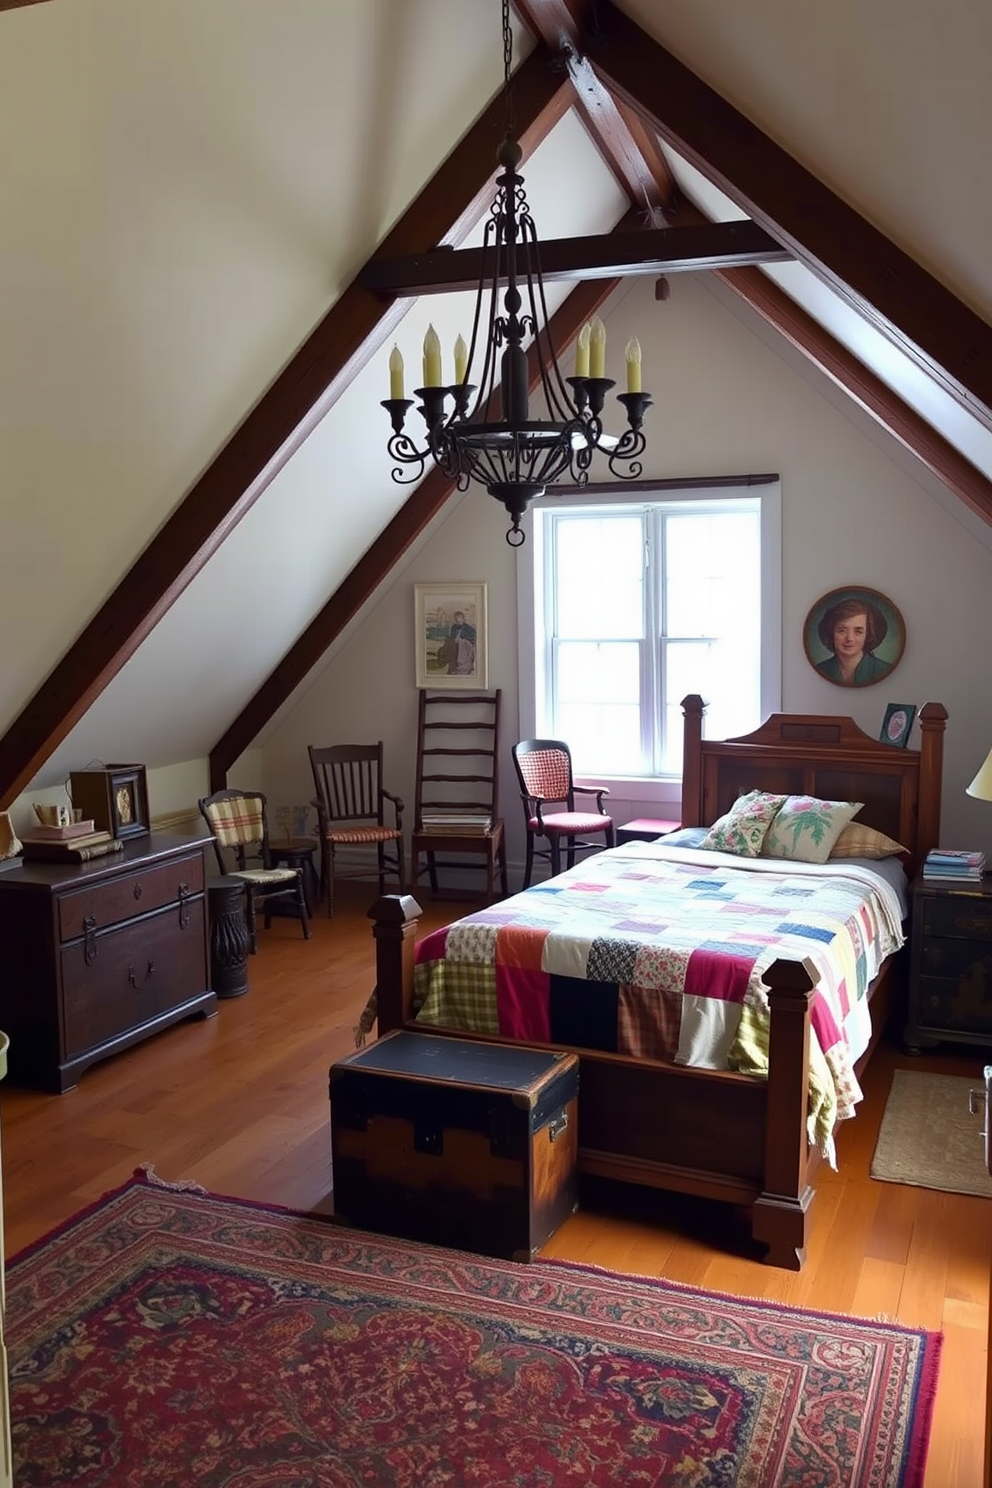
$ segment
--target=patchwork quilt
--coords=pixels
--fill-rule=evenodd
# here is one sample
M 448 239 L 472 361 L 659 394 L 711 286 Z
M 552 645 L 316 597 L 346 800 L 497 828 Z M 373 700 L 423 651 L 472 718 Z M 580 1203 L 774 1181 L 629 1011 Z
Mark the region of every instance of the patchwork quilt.
M 425 936 L 416 949 L 415 1000 L 418 1021 L 533 1041 L 605 1050 L 700 1067 L 767 1075 L 769 1006 L 762 972 L 778 958 L 807 960 L 819 974 L 811 1014 L 809 1134 L 831 1162 L 836 1122 L 851 1116 L 861 1095 L 853 1067 L 870 1036 L 866 994 L 884 959 L 904 941 L 899 896 L 870 865 L 835 862 L 817 865 L 673 847 L 638 842 L 597 854 L 546 882 Z

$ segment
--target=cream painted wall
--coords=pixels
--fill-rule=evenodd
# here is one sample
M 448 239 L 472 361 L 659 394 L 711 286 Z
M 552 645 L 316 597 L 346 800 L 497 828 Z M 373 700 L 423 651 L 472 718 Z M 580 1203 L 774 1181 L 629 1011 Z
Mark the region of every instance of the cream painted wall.
M 620 357 L 627 336 L 636 331 L 644 348 L 644 384 L 653 394 L 647 474 L 672 477 L 776 471 L 781 475 L 784 570 L 782 707 L 788 711 L 847 713 L 876 737 L 887 701 L 942 701 L 949 710 L 943 817 L 945 842 L 992 849 L 992 806 L 968 799 L 963 790 L 992 743 L 992 691 L 985 649 L 972 640 L 992 630 L 990 552 L 905 471 L 893 443 L 837 412 L 825 383 L 807 381 L 765 343 L 752 316 L 732 314 L 700 279 L 673 275 L 671 299 L 658 304 L 647 281 L 632 285 L 613 303 L 608 320 L 608 362 Z M 412 818 L 416 715 L 413 651 L 413 583 L 434 580 L 481 579 L 489 584 L 490 684 L 504 689 L 503 811 L 508 824 L 511 861 L 519 872 L 523 851 L 519 806 L 508 750 L 517 735 L 515 565 L 520 560 L 504 545 L 504 511 L 483 492 L 465 495 L 377 600 L 362 623 L 263 742 L 263 785 L 272 800 L 295 800 L 308 785 L 307 744 L 383 738 L 391 788 L 404 795 Z M 885 683 L 863 689 L 840 689 L 819 678 L 805 659 L 800 635 L 807 610 L 826 590 L 848 583 L 866 583 L 889 595 L 904 615 L 909 640 L 899 668 Z
M 0 13 L 0 195 L 4 203 L 0 253 L 0 490 L 5 541 L 0 559 L 0 632 L 17 638 L 0 661 L 0 718 L 5 728 L 38 685 L 491 95 L 501 80 L 498 15 L 487 0 L 197 0 L 57 0 Z M 458 40 L 458 66 L 443 65 L 453 36 Z

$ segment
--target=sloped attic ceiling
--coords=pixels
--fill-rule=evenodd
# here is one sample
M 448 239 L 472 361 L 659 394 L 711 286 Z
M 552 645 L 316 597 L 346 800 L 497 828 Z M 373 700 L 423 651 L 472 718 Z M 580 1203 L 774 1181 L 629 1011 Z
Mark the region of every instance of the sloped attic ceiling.
M 284 543 L 275 553 L 262 532 L 252 534 L 255 541 L 238 549 L 238 540 L 250 532 L 245 524 L 238 528 L 221 553 L 214 557 L 198 579 L 183 592 L 183 586 L 191 570 L 213 550 L 214 542 L 206 530 L 187 563 L 177 565 L 174 553 L 172 559 L 175 572 L 163 573 L 160 553 L 155 562 L 146 562 L 141 573 L 142 584 L 132 587 L 129 621 L 138 615 L 143 626 L 152 625 L 161 612 L 168 617 L 141 647 L 133 663 L 120 672 L 109 691 L 100 698 L 99 689 L 126 660 L 131 647 L 118 622 L 119 634 L 103 626 L 104 657 L 88 661 L 79 650 L 54 671 L 49 684 L 40 691 L 0 742 L 0 786 L 5 790 L 7 799 L 36 772 L 40 784 L 47 775 L 54 781 L 65 773 L 64 758 L 78 759 L 102 752 L 100 748 L 87 748 L 87 739 L 97 741 L 106 736 L 100 713 L 112 706 L 115 717 L 113 737 L 126 754 L 156 763 L 156 750 L 163 748 L 163 740 L 168 739 L 168 753 L 158 755 L 162 762 L 204 753 L 216 745 L 218 728 L 224 728 L 226 718 L 237 715 L 239 697 L 249 705 L 260 680 L 277 661 L 289 642 L 302 632 L 305 639 L 308 634 L 308 618 L 324 616 L 324 623 L 318 627 L 320 640 L 325 642 L 334 628 L 354 613 L 363 596 L 353 581 L 349 586 L 348 573 L 361 552 L 372 542 L 379 527 L 389 520 L 389 510 L 366 511 L 366 522 L 341 519 L 353 517 L 357 506 L 354 501 L 343 503 L 328 525 L 326 483 L 315 478 L 308 483 L 305 477 L 297 485 L 303 489 L 299 511 L 301 523 L 286 519 L 286 507 L 282 505 Z M 611 74 L 609 49 L 603 42 L 604 32 L 608 37 L 612 21 L 617 21 L 623 28 L 625 15 L 638 22 L 649 37 L 678 49 L 704 79 L 708 70 L 710 83 L 721 84 L 728 98 L 736 101 L 748 117 L 782 140 L 790 140 L 790 130 L 799 129 L 798 136 L 806 146 L 802 156 L 807 166 L 820 169 L 824 180 L 841 180 L 843 173 L 831 155 L 831 130 L 839 126 L 841 134 L 849 133 L 851 113 L 857 114 L 856 103 L 862 104 L 860 133 L 855 129 L 849 142 L 850 156 L 843 156 L 838 165 L 851 169 L 854 186 L 846 192 L 847 199 L 865 215 L 882 225 L 885 216 L 879 210 L 879 203 L 890 207 L 893 134 L 890 115 L 885 113 L 897 100 L 895 93 L 888 97 L 884 86 L 879 88 L 879 79 L 887 80 L 891 61 L 893 31 L 876 18 L 879 29 L 876 36 L 870 33 L 871 20 L 860 15 L 833 14 L 826 23 L 826 35 L 816 40 L 809 34 L 814 18 L 806 17 L 802 35 L 796 35 L 790 6 L 764 3 L 749 8 L 746 21 L 735 14 L 737 7 L 715 0 L 692 4 L 666 6 L 663 20 L 655 14 L 657 8 L 646 4 L 626 3 L 619 7 L 619 17 L 606 5 L 582 4 L 575 0 L 568 4 L 561 0 L 530 0 L 517 7 L 535 31 L 553 45 L 561 34 L 576 36 L 579 27 L 578 55 L 572 54 L 572 74 L 583 102 L 590 106 L 592 127 L 605 147 L 604 154 L 611 162 L 615 174 L 636 202 L 663 210 L 671 205 L 670 187 L 666 183 L 666 170 L 670 168 L 683 194 L 693 198 L 705 215 L 720 219 L 740 211 L 731 204 L 730 192 L 735 190 L 734 182 L 728 179 L 720 162 L 712 163 L 712 136 L 701 147 L 685 124 L 665 124 L 669 104 L 685 104 L 685 99 L 666 97 L 658 82 L 659 72 L 663 72 L 670 87 L 674 73 L 660 68 L 665 59 L 659 52 L 643 51 L 643 55 L 633 58 L 628 48 L 623 58 L 629 71 Z M 941 310 L 932 324 L 924 325 L 923 356 L 931 381 L 941 385 L 940 397 L 931 399 L 926 393 L 927 383 L 923 381 L 924 396 L 909 401 L 905 408 L 904 431 L 921 452 L 921 424 L 924 417 L 938 425 L 941 408 L 949 415 L 945 436 L 931 438 L 929 463 L 976 511 L 992 510 L 985 484 L 988 474 L 988 396 L 982 380 L 988 376 L 988 346 L 980 340 L 987 328 L 970 316 L 964 305 L 956 306 L 938 293 L 936 301 Z M 598 160 L 589 158 L 587 135 L 577 127 L 574 114 L 568 116 L 549 139 L 547 176 L 550 184 L 542 190 L 539 185 L 540 169 L 537 156 L 527 167 L 528 182 L 543 236 L 605 230 L 620 214 L 623 204 L 616 182 Z M 978 308 L 987 310 L 992 301 L 990 286 L 982 280 L 988 271 L 978 254 L 963 252 L 955 239 L 948 241 L 943 222 L 936 233 L 927 213 L 920 213 L 916 220 L 907 219 L 904 200 L 899 198 L 893 218 L 905 229 L 899 238 L 923 262 L 939 260 L 931 256 L 935 250 L 946 250 L 951 268 L 944 281 Z M 376 12 L 372 32 L 382 44 L 378 52 L 367 46 L 368 60 L 378 63 L 381 70 L 372 74 L 394 83 L 398 75 L 395 65 L 390 69 L 389 58 L 396 55 L 397 27 L 407 41 L 419 35 L 422 41 L 431 22 L 441 27 L 431 35 L 436 48 L 420 54 L 432 60 L 444 54 L 444 25 L 454 21 L 454 8 L 435 0 L 407 0 L 401 9 L 387 5 L 365 7 L 365 15 Z M 960 85 L 962 69 L 972 69 L 977 91 L 964 90 L 967 106 L 963 112 L 968 129 L 974 124 L 975 109 L 988 106 L 978 97 L 977 86 L 984 70 L 977 62 L 973 37 L 966 28 L 956 31 L 953 25 L 936 34 L 923 33 L 920 22 L 908 22 L 900 11 L 897 51 L 911 78 L 913 66 L 918 72 L 925 59 L 928 70 L 932 70 L 935 46 L 947 53 Z M 298 585 L 294 585 L 292 599 L 286 594 L 275 611 L 267 610 L 263 644 L 251 649 L 244 646 L 245 613 L 252 603 L 250 596 L 240 610 L 236 598 L 228 601 L 221 613 L 212 599 L 221 585 L 218 566 L 222 566 L 227 555 L 227 570 L 222 586 L 226 594 L 237 594 L 240 581 L 247 581 L 249 597 L 254 584 L 265 586 L 267 572 L 292 572 L 298 576 Z M 210 675 L 217 675 L 217 659 L 248 651 L 255 665 L 231 680 L 231 684 L 217 701 L 217 707 L 200 718 L 199 729 L 188 719 L 184 730 L 176 726 L 177 711 L 173 703 L 177 691 L 183 691 L 201 678 L 208 683 Z M 967 134 L 965 138 L 954 138 L 955 116 L 951 109 L 938 118 L 931 115 L 919 93 L 911 88 L 906 91 L 912 98 L 913 107 L 900 116 L 908 143 L 933 148 L 934 134 L 945 148 L 951 139 L 951 159 L 956 151 L 976 153 L 972 141 L 983 136 Z M 912 324 L 917 340 L 913 345 L 905 343 L 894 352 L 889 341 L 884 357 L 877 358 L 877 382 L 870 377 L 860 385 L 869 388 L 876 403 L 881 399 L 882 413 L 897 406 L 880 391 L 884 385 L 898 388 L 900 384 L 899 369 L 907 371 L 919 365 L 920 299 L 908 305 L 907 320 Z M 492 46 L 480 46 L 479 51 L 486 54 L 484 64 L 480 54 L 480 75 L 489 78 L 491 89 L 498 80 L 499 58 L 492 55 L 498 46 L 496 6 L 490 0 L 478 4 L 473 0 L 459 0 L 457 21 L 461 40 L 466 41 L 470 28 L 476 41 L 489 29 L 493 32 Z M 582 181 L 582 208 L 572 219 L 559 225 L 549 221 L 547 207 L 560 195 L 554 184 L 564 176 L 571 181 Z M 240 452 L 241 489 L 254 495 L 256 487 L 264 487 L 277 458 L 260 459 L 258 449 L 242 448 Z M 385 380 L 380 368 L 376 368 L 366 390 L 358 397 L 359 383 L 355 385 L 351 412 L 357 427 L 362 421 L 364 407 L 372 408 L 372 421 L 379 417 L 376 394 L 370 389 L 382 386 Z M 611 86 L 614 111 L 610 112 L 610 97 L 583 98 L 583 58 L 587 50 L 596 80 L 600 85 L 606 77 Z M 854 69 L 862 88 L 844 92 L 842 109 L 838 96 L 830 97 L 832 76 L 841 76 L 841 64 L 846 64 L 849 75 L 852 57 L 860 57 L 861 66 Z M 78 0 L 76 10 L 84 12 L 84 20 L 120 21 L 113 0 Z M 228 480 L 227 487 L 229 514 L 211 512 L 210 521 L 217 517 L 218 530 L 222 533 L 251 502 L 233 494 L 237 482 Z M 189 7 L 175 7 L 169 26 L 173 27 L 178 13 L 178 31 L 187 45 L 205 40 L 191 24 Z M 320 7 L 288 5 L 281 10 L 280 35 L 295 22 L 303 25 Z M 764 182 L 764 193 L 782 208 L 780 215 L 788 220 L 791 202 L 779 179 Z M 838 304 L 835 295 L 824 298 L 822 288 L 818 288 L 819 300 L 808 302 L 815 320 L 831 321 L 829 312 Z M 959 197 L 946 204 L 965 220 L 974 210 L 966 189 L 974 183 L 967 178 L 960 183 L 963 189 Z M 67 739 L 62 751 L 58 749 L 59 736 L 65 721 L 75 713 L 79 716 L 85 713 L 84 704 L 94 697 L 98 699 Z M 167 46 L 155 50 L 156 71 L 166 67 L 171 56 L 178 65 L 189 61 L 181 46 L 173 54 Z M 772 221 L 766 213 L 754 212 L 760 219 L 764 215 L 765 225 L 780 232 L 783 240 L 801 248 L 794 234 L 794 226 L 786 220 L 786 231 L 779 220 Z M 360 350 L 355 356 L 339 355 L 337 359 L 338 382 L 344 383 L 361 358 Z M 857 30 L 861 53 L 852 52 L 850 44 L 843 48 L 830 28 L 839 33 L 846 19 L 846 31 Z M 251 20 L 272 21 L 271 8 L 260 1 L 249 7 Z M 355 4 L 331 5 L 335 21 L 354 20 Z M 195 620 L 192 628 L 199 638 L 196 655 L 191 655 L 189 646 L 182 645 L 182 635 L 190 633 L 190 616 Z M 154 678 L 153 692 L 160 699 L 158 721 L 148 709 L 149 676 Z M 309 643 L 297 652 L 305 664 L 314 658 L 313 624 L 309 623 Z M 314 542 L 314 535 L 321 526 L 321 510 L 324 514 L 324 528 L 334 535 L 334 544 Z M 62 12 L 66 9 L 65 0 L 52 0 L 31 14 Z M 307 533 L 303 551 L 291 552 L 289 535 L 294 531 Z M 404 536 L 398 534 L 397 543 L 408 540 L 430 513 L 426 506 Z M 381 435 L 376 421 L 364 442 L 369 449 L 379 450 Z M 803 132 L 800 105 L 811 100 L 813 124 Z M 844 263 L 845 243 L 827 244 L 832 261 Z M 754 207 L 755 184 L 748 180 L 743 193 L 738 192 L 737 201 L 743 200 Z M 321 599 L 329 587 L 336 588 L 335 575 L 341 587 L 328 606 L 321 607 Z M 763 276 L 764 270 L 730 270 L 725 277 L 733 284 L 733 275 Z M 888 284 L 881 284 L 878 299 L 892 304 L 892 279 Z M 856 314 L 852 320 L 848 312 L 848 325 L 860 333 L 864 342 L 864 320 Z M 456 65 L 467 75 L 471 68 L 472 56 L 463 52 Z M 342 471 L 344 485 L 353 492 L 357 471 Z M 554 116 L 564 106 L 560 100 L 545 107 L 544 126 L 548 123 L 547 107 Z M 789 293 L 801 302 L 805 292 L 792 281 L 788 286 Z M 218 21 L 216 35 L 221 36 L 223 29 L 219 19 L 224 9 L 223 0 L 215 0 Z M 99 641 L 104 616 L 98 616 L 90 638 Z M 131 743 L 122 735 L 122 721 L 131 718 Z M 397 546 L 394 542 L 383 551 L 383 562 L 396 555 Z M 293 668 L 283 665 L 283 687 L 292 681 Z M 377 565 L 366 560 L 366 577 L 374 579 Z M 376 101 L 390 97 L 387 87 L 371 94 Z M 672 137 L 680 147 L 690 146 L 685 155 L 672 152 Z M 305 462 L 308 445 L 304 446 L 292 464 L 299 468 L 298 461 Z M 861 310 L 872 314 L 868 299 L 862 289 Z M 766 152 L 763 157 L 765 172 L 777 157 Z M 438 73 L 446 70 L 430 67 L 431 81 L 436 88 Z M 666 161 L 658 147 L 658 134 L 665 141 Z M 431 499 L 434 508 L 443 498 L 443 493 L 436 491 Z M 931 337 L 938 355 L 927 351 L 926 344 Z M 272 696 L 270 688 L 266 703 L 278 704 L 281 698 Z M 694 122 L 698 126 L 710 123 L 705 114 Z M 151 590 L 157 586 L 160 596 L 152 603 Z M 12 715 L 17 699 L 16 690 L 7 716 Z M 417 69 L 413 66 L 404 70 L 404 75 L 416 75 Z M 561 158 L 568 160 L 567 174 L 561 170 Z M 57 33 L 47 30 L 42 40 L 49 40 Z M 288 484 L 288 468 L 278 480 Z M 331 420 L 342 416 L 340 407 L 334 410 Z M 960 102 L 961 90 L 959 86 L 955 91 L 955 103 Z M 823 283 L 819 277 L 808 276 L 818 287 Z M 835 333 L 843 330 L 841 320 L 834 324 Z M 211 41 L 211 28 L 206 26 L 206 43 Z M 202 480 L 193 490 L 203 495 Z M 378 340 L 382 340 L 387 331 L 380 326 Z M 819 349 L 829 348 L 831 343 L 823 339 Z M 814 266 L 821 271 L 825 265 L 822 258 Z M 8 27 L 11 17 L 3 17 L 0 23 Z M 962 336 L 954 327 L 964 327 L 968 334 Z M 181 594 L 179 601 L 171 611 L 168 606 Z M 794 276 L 799 272 L 794 265 L 787 271 Z M 926 140 L 918 139 L 917 130 L 923 130 Z M 185 623 L 181 623 L 183 608 L 188 610 Z M 277 523 L 268 529 L 270 534 L 280 528 Z M 62 645 L 71 639 L 71 633 L 63 636 Z M 28 48 L 39 39 L 28 37 Z M 255 556 L 249 559 L 246 572 L 245 556 L 250 553 Z M 172 34 L 168 27 L 160 34 L 164 37 Z M 181 67 L 175 76 L 186 79 Z M 381 492 L 383 482 L 377 481 L 375 488 Z M 325 398 L 320 408 L 325 408 L 331 399 Z M 862 344 L 857 349 L 862 356 L 866 351 Z M 755 40 L 755 33 L 761 33 L 760 45 Z M 850 278 L 857 279 L 856 264 Z M 587 38 L 582 35 L 583 28 L 589 28 Z M 240 20 L 247 20 L 246 13 L 242 10 Z M 919 387 L 920 379 L 917 370 L 914 374 Z M 990 196 L 986 191 L 984 211 Z M 942 189 L 946 184 L 946 176 L 941 179 Z M 822 230 L 823 222 L 812 225 Z M 760 183 L 756 199 L 761 200 Z M 708 177 L 701 166 L 711 170 Z M 39 766 L 43 756 L 48 764 Z M 368 43 L 368 33 L 363 33 L 363 39 Z M 67 43 L 78 38 L 62 38 Z M 367 111 L 362 117 L 371 122 Z M 409 24 L 415 13 L 416 24 Z M 977 395 L 973 389 L 976 384 L 980 390 Z M 207 466 L 208 474 L 216 466 Z M 288 428 L 282 438 L 289 438 Z M 877 149 L 880 142 L 887 148 Z M 124 626 L 129 635 L 132 627 Z M 895 299 L 900 289 L 897 282 Z M 155 544 L 149 551 L 154 556 Z M 741 71 L 734 70 L 742 62 Z M 732 127 L 729 140 L 733 143 Z M 211 526 L 205 519 L 204 528 Z M 485 185 L 480 180 L 475 187 Z M 963 448 L 966 458 L 960 458 Z M 207 582 L 213 572 L 213 582 Z M 921 457 L 928 458 L 924 449 Z M 168 719 L 169 727 L 162 727 Z M 259 554 L 267 555 L 260 561 Z

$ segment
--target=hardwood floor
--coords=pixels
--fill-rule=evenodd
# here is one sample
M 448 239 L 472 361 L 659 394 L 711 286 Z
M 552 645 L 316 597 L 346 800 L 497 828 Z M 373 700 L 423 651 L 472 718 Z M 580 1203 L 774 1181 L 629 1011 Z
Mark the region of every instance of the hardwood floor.
M 221 1003 L 217 1017 L 181 1025 L 84 1073 L 77 1089 L 58 1097 L 0 1085 L 7 1255 L 12 1255 L 148 1162 L 164 1180 L 191 1179 L 216 1192 L 310 1210 L 331 1209 L 328 1066 L 353 1048 L 352 1031 L 375 977 L 367 885 L 341 885 L 333 923 L 318 914 L 308 943 L 294 920 L 275 920 L 250 962 L 248 995 Z M 543 1254 L 823 1310 L 885 1318 L 944 1331 L 944 1350 L 925 1488 L 978 1488 L 982 1481 L 992 1219 L 989 1201 L 876 1182 L 867 1176 L 892 1070 L 899 1065 L 981 1077 L 982 1053 L 946 1054 L 914 1061 L 886 1042 L 869 1067 L 860 1115 L 840 1130 L 838 1173 L 822 1173 L 814 1206 L 809 1258 L 802 1273 L 783 1272 L 757 1263 L 739 1216 L 720 1207 L 617 1186 L 583 1190 L 583 1208 L 554 1235 Z M 465 903 L 428 905 L 422 924 L 428 929 L 466 912 Z

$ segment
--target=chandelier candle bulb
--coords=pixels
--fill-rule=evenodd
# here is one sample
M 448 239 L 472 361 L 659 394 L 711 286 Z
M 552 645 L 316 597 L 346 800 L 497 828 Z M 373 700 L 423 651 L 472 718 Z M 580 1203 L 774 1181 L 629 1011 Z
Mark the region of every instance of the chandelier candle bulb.
M 588 377 L 590 366 L 590 339 L 591 329 L 588 321 L 582 327 L 578 335 L 576 343 L 574 373 L 576 377 Z
M 467 346 L 463 337 L 459 334 L 456 339 L 454 349 L 455 377 L 455 384 L 461 384 L 465 381 L 468 357 Z
M 638 393 L 642 392 L 641 348 L 636 337 L 631 337 L 627 342 L 625 351 L 627 378 L 627 392 L 632 393 Z
M 390 398 L 396 400 L 402 400 L 404 396 L 404 364 L 402 355 L 397 345 L 394 345 L 389 360 L 390 388 Z
M 605 378 L 606 327 L 601 318 L 597 316 L 592 320 L 590 328 L 590 358 L 589 375 L 593 378 Z
M 442 386 L 441 369 L 441 352 L 439 336 L 431 323 L 424 338 L 423 353 L 423 375 L 425 387 L 438 387 Z

